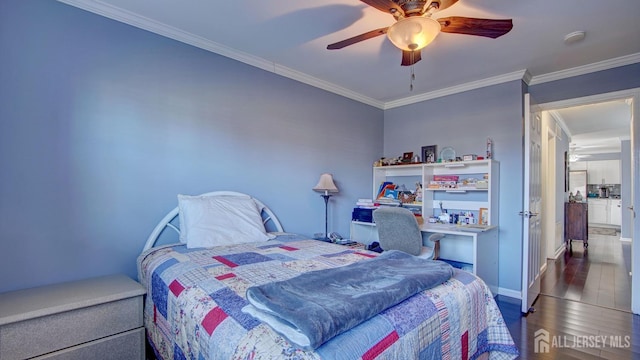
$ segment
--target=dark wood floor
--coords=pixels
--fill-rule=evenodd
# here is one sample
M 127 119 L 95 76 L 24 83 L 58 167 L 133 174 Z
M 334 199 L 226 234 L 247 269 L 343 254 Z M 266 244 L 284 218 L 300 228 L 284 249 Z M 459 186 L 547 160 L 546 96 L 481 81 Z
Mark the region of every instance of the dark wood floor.
M 640 316 L 630 313 L 630 287 L 628 245 L 620 242 L 618 236 L 594 235 L 590 235 L 588 251 L 585 251 L 580 241 L 574 241 L 572 253 L 567 253 L 556 261 L 549 262 L 547 270 L 541 279 L 542 293 L 533 305 L 536 311 L 523 317 L 520 311 L 520 302 L 510 298 L 498 296 L 497 301 L 514 340 L 520 350 L 522 359 L 640 359 Z M 535 333 L 541 329 L 548 332 L 549 351 L 545 353 L 536 352 L 534 345 Z
M 553 296 L 611 308 L 631 311 L 631 279 L 629 275 L 630 267 L 630 243 L 620 242 L 619 235 L 608 236 L 591 233 L 588 240 L 589 247 L 585 250 L 581 241 L 573 241 L 572 252 L 567 252 L 556 261 L 548 261 L 548 268 L 541 280 L 541 293 Z

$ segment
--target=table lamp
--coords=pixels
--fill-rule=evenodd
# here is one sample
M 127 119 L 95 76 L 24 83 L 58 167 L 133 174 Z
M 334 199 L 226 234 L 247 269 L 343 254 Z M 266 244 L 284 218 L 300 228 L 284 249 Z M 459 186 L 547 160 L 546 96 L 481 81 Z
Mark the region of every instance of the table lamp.
M 312 189 L 315 191 L 324 193 L 320 195 L 324 198 L 325 206 L 325 227 L 324 240 L 329 242 L 328 235 L 328 200 L 333 195 L 329 193 L 336 193 L 339 191 L 334 182 L 331 174 L 327 173 L 322 173 L 317 185 Z

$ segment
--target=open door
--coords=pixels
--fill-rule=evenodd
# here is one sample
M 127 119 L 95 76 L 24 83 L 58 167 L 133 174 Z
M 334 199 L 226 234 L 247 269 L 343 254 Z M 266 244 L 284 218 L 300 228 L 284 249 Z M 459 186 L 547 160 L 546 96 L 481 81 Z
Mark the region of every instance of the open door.
M 631 219 L 633 224 L 632 231 L 631 262 L 632 285 L 631 289 L 632 313 L 640 316 L 640 223 L 637 212 L 640 207 L 640 166 L 638 166 L 640 161 L 640 121 L 637 116 L 640 116 L 640 89 L 634 93 L 631 120 L 631 147 L 632 151 L 631 160 L 631 182 L 632 204 L 629 209 L 632 214 Z
M 530 95 L 526 93 L 524 99 L 524 128 L 525 132 L 524 153 L 524 199 L 523 204 L 524 208 L 520 213 L 523 220 L 523 229 L 522 240 L 523 250 L 522 273 L 522 312 L 527 313 L 532 310 L 532 305 L 540 292 L 540 283 L 541 215 L 542 196 L 541 177 L 541 160 L 542 124 L 540 111 L 536 111 Z

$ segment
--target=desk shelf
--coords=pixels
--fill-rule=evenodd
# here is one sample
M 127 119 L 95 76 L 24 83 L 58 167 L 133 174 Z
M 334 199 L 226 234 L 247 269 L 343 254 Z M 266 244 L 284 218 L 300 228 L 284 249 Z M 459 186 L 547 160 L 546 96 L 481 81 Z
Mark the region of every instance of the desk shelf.
M 423 184 L 423 194 L 422 205 L 402 204 L 408 207 L 420 206 L 422 215 L 425 220 L 432 216 L 438 216 L 440 212 L 440 204 L 451 212 L 469 211 L 478 217 L 480 208 L 487 209 L 487 225 L 498 225 L 499 203 L 498 199 L 499 187 L 499 163 L 494 160 L 476 160 L 447 163 L 435 163 L 373 167 L 373 181 L 372 198 L 376 198 L 380 185 L 386 181 L 393 181 L 397 184 L 401 181 L 408 189 L 412 189 L 416 181 Z M 429 189 L 428 185 L 436 175 L 455 175 L 462 178 L 466 177 L 479 179 L 483 179 L 487 176 L 486 188 L 475 188 L 471 187 L 457 188 L 445 188 Z
M 482 278 L 496 294 L 498 279 L 498 255 L 499 249 L 497 228 L 499 216 L 498 202 L 499 184 L 499 163 L 494 160 L 476 160 L 445 163 L 398 165 L 373 167 L 373 182 L 372 193 L 375 200 L 382 182 L 391 181 L 399 185 L 404 184 L 407 189 L 414 189 L 415 181 L 423 184 L 422 204 L 401 204 L 405 207 L 419 207 L 425 222 L 421 227 L 424 244 L 431 233 L 443 233 L 447 236 L 440 242 L 441 248 L 440 256 L 444 259 L 470 264 L 473 273 Z M 470 212 L 478 219 L 481 208 L 486 210 L 487 229 L 466 229 L 446 224 L 428 224 L 429 217 L 440 215 L 440 204 L 451 213 Z M 435 175 L 456 175 L 461 179 L 472 178 L 486 180 L 481 189 L 468 186 L 461 188 L 445 188 L 429 189 L 428 185 Z M 368 244 L 379 240 L 375 224 L 355 221 L 351 221 L 351 239 L 360 243 Z

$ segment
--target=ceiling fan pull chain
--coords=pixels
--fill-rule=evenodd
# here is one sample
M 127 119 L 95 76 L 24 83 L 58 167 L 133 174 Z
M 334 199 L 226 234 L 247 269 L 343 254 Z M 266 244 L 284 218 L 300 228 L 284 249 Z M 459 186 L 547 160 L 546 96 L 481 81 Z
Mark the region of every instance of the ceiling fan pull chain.
M 411 69 L 410 84 L 410 91 L 413 91 L 413 83 L 415 79 L 414 67 L 415 66 L 411 65 Z
M 410 66 L 410 91 L 413 91 L 413 83 L 415 79 L 414 67 L 415 59 L 415 51 L 411 51 L 409 56 L 411 65 Z
M 411 68 L 411 79 L 409 83 L 409 91 L 413 91 L 413 80 L 415 80 L 416 76 L 413 72 L 413 65 Z

